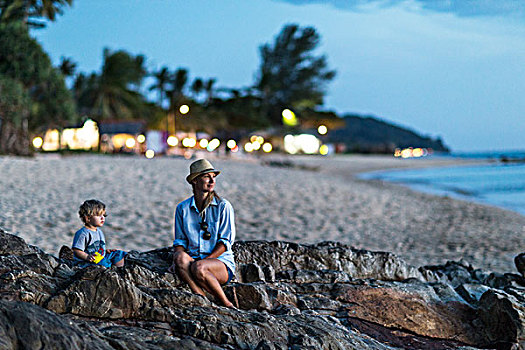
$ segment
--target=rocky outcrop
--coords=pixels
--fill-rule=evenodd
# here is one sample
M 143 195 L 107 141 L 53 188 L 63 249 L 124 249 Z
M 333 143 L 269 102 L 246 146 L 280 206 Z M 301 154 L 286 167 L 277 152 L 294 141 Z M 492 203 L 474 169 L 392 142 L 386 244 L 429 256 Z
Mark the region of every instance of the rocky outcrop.
M 69 259 L 57 258 L 27 244 L 20 238 L 0 231 L 0 349 L 33 348 L 112 349 L 393 349 L 516 348 L 525 347 L 525 278 L 518 274 L 492 274 L 477 270 L 463 262 L 450 262 L 445 265 L 414 268 L 391 253 L 356 250 L 341 244 L 330 242 L 308 245 L 280 242 L 239 242 L 234 246 L 238 266 L 236 279 L 224 288 L 230 299 L 237 305 L 237 309 L 224 308 L 207 299 L 194 294 L 175 276 L 167 271 L 171 257 L 170 248 L 164 248 L 146 252 L 130 252 L 125 267 L 107 269 L 96 266 L 81 269 L 73 267 Z
M 521 274 L 525 277 L 525 253 L 522 253 L 517 256 L 514 259 L 516 267 Z

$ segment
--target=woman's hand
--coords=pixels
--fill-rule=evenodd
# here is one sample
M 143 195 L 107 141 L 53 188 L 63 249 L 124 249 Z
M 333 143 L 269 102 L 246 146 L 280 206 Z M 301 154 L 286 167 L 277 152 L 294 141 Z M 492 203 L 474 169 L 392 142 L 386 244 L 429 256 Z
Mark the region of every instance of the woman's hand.
M 193 258 L 187 254 L 184 248 L 180 246 L 176 246 L 174 250 L 173 257 L 173 261 L 172 265 L 168 268 L 168 272 L 172 273 L 176 273 L 177 271 L 177 267 L 180 265 L 185 265 L 189 263 L 190 264 L 194 262 Z

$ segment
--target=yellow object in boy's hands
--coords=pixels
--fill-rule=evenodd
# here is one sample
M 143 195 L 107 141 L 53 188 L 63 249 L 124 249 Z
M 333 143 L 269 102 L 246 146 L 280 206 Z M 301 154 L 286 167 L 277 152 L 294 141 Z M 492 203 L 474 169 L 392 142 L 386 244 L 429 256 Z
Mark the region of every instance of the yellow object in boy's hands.
M 103 259 L 103 257 L 99 252 L 95 252 L 94 255 L 94 260 L 93 262 L 97 264 Z

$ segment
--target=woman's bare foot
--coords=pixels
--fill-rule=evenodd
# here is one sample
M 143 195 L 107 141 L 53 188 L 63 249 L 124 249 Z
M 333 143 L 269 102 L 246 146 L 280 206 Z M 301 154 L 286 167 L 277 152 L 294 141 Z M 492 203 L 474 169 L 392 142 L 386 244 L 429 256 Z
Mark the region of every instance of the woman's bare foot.
M 227 303 L 225 303 L 224 306 L 229 308 L 236 309 L 236 308 L 233 303 L 229 302 Z

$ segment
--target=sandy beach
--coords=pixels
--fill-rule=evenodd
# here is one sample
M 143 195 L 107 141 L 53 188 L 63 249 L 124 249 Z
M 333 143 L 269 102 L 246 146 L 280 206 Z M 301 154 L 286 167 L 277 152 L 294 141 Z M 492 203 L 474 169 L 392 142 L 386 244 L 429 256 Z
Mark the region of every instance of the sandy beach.
M 274 158 L 212 159 L 215 166 L 222 171 L 218 179 L 217 192 L 233 204 L 236 214 L 237 240 L 282 240 L 305 243 L 329 240 L 339 241 L 360 249 L 391 251 L 417 266 L 442 263 L 448 260 L 465 260 L 477 268 L 499 272 L 516 272 L 512 258 L 524 250 L 525 216 L 498 208 L 415 192 L 404 187 L 375 181 L 358 180 L 356 173 L 393 168 L 407 168 L 463 164 L 466 160 L 437 158 L 402 160 L 387 156 L 283 157 Z M 143 251 L 171 245 L 174 207 L 177 203 L 191 195 L 191 188 L 185 181 L 190 161 L 177 158 L 156 158 L 149 160 L 141 157 L 40 155 L 34 158 L 0 157 L 0 191 L 0 227 L 55 255 L 62 245 L 70 245 L 75 231 L 82 227 L 77 212 L 80 204 L 86 199 L 97 198 L 106 203 L 109 215 L 103 229 L 106 234 L 109 248 Z M 288 161 L 295 166 L 283 166 Z

